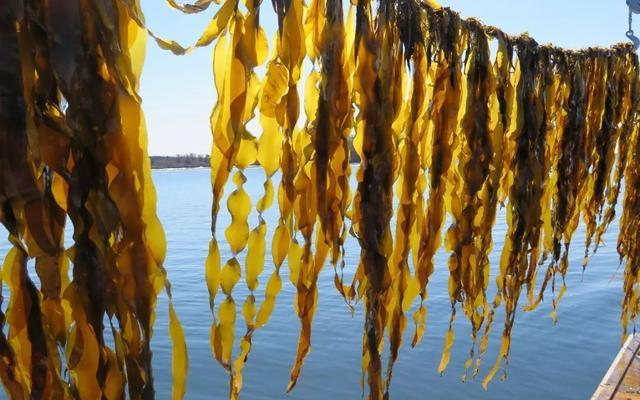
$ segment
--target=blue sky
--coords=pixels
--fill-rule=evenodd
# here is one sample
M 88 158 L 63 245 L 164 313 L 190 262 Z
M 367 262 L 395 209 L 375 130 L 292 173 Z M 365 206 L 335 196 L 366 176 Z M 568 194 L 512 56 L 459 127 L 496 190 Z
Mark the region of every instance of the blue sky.
M 151 39 L 148 44 L 147 56 L 141 84 L 141 93 L 146 114 L 149 137 L 149 151 L 151 155 L 168 155 L 188 153 L 209 154 L 211 139 L 208 121 L 210 112 L 215 100 L 211 62 L 212 47 L 198 49 L 186 56 L 177 56 L 159 49 Z M 466 17 L 472 16 L 512 34 L 527 32 L 541 43 L 550 43 L 569 48 L 578 48 L 590 46 L 606 46 L 626 40 L 628 10 L 624 0 L 440 0 L 441 5 L 452 7 Z M 141 0 L 142 6 L 149 27 L 158 34 L 186 45 L 195 41 L 217 9 L 215 4 L 205 12 L 195 15 L 186 15 L 168 8 L 163 0 Z M 276 25 L 270 0 L 263 0 L 261 21 L 269 37 L 273 35 Z M 635 26 L 640 33 L 640 15 Z

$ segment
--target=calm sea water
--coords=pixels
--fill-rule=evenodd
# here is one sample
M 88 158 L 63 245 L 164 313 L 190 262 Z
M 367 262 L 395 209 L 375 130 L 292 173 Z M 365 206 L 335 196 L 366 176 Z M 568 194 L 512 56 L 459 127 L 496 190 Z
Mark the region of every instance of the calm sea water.
M 469 323 L 460 312 L 455 325 L 456 340 L 449 367 L 442 377 L 437 372 L 450 312 L 447 284 L 446 253 L 440 250 L 436 258 L 436 270 L 429 286 L 427 331 L 422 342 L 415 350 L 407 346 L 414 331 L 410 323 L 405 336 L 405 343 L 394 371 L 391 394 L 394 399 L 574 399 L 584 399 L 591 395 L 618 351 L 620 344 L 621 271 L 612 279 L 618 267 L 618 257 L 615 248 L 618 226 L 615 220 L 605 238 L 606 244 L 592 260 L 586 272 L 582 274 L 581 262 L 584 249 L 584 231 L 579 230 L 574 237 L 567 283 L 569 290 L 560 304 L 558 325 L 554 325 L 549 316 L 551 310 L 549 297 L 536 311 L 529 313 L 518 311 L 507 381 L 502 382 L 497 375 L 486 392 L 480 385 L 481 379 L 495 359 L 500 341 L 502 314 L 497 314 L 495 327 L 479 379 L 462 384 L 461 377 L 470 346 Z M 288 280 L 288 267 L 285 262 L 281 270 L 283 288 L 269 324 L 254 334 L 253 347 L 245 371 L 242 399 L 357 399 L 361 397 L 360 364 L 363 312 L 360 304 L 352 317 L 333 285 L 333 269 L 328 265 L 322 272 L 319 283 L 319 305 L 313 328 L 313 346 L 297 386 L 291 394 L 284 394 L 295 355 L 299 326 L 293 307 L 295 290 Z M 209 345 L 211 318 L 203 271 L 210 235 L 210 186 L 208 169 L 153 171 L 158 195 L 158 212 L 166 231 L 168 243 L 168 255 L 165 263 L 173 289 L 175 305 L 187 337 L 190 364 L 186 399 L 224 399 L 227 395 L 229 378 L 212 357 Z M 167 324 L 167 302 L 164 296 L 159 300 L 153 347 L 157 399 L 169 398 L 171 387 L 171 358 Z M 262 195 L 263 173 L 258 169 L 248 169 L 246 188 L 254 202 Z M 347 274 L 356 267 L 360 249 L 354 238 L 347 243 Z M 502 249 L 506 226 L 504 213 L 500 213 L 494 232 L 494 249 Z M 256 299 L 262 302 L 264 287 L 272 269 L 268 250 L 267 262 Z M 233 292 L 239 308 L 248 293 L 242 280 Z M 269 239 L 278 219 L 276 205 L 264 215 L 270 227 Z M 218 237 L 223 238 L 229 218 L 225 211 L 219 219 Z M 4 257 L 8 246 L 6 232 L 1 231 L 0 257 Z M 238 316 L 237 341 L 244 332 L 244 320 Z M 225 244 L 221 242 L 222 260 L 230 257 Z M 492 265 L 497 265 L 498 251 L 493 251 Z M 251 215 L 250 226 L 256 225 L 257 215 Z M 493 298 L 496 289 L 491 287 L 489 297 Z M 496 270 L 492 267 L 492 286 Z

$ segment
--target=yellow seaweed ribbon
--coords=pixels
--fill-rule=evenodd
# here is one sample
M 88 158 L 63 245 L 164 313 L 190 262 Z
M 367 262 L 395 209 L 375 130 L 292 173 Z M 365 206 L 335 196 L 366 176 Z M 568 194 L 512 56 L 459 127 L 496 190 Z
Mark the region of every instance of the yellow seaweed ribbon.
M 624 175 L 625 185 L 624 207 L 620 222 L 620 229 L 617 247 L 621 263 L 625 263 L 623 282 L 624 295 L 622 303 L 621 323 L 623 330 L 623 336 L 622 341 L 626 339 L 629 321 L 635 325 L 640 308 L 639 297 L 639 287 L 640 277 L 638 268 L 640 252 L 640 219 L 635 216 L 640 208 L 640 169 L 636 163 L 627 163 Z M 638 121 L 638 107 L 640 103 L 640 80 L 634 74 L 631 89 L 631 101 L 632 111 L 627 124 L 631 127 L 627 154 L 628 160 L 636 160 L 640 153 L 640 131 Z M 636 68 L 639 62 L 635 58 L 629 62 Z
M 39 355 L 38 368 L 48 365 L 48 378 L 29 376 L 36 385 L 49 385 L 31 393 L 36 398 L 94 398 L 101 395 L 110 398 L 123 397 L 126 390 L 131 397 L 154 396 L 150 344 L 157 295 L 168 282 L 162 264 L 166 251 L 164 234 L 155 213 L 155 191 L 150 180 L 150 166 L 146 151 L 146 130 L 137 92 L 147 37 L 129 16 L 126 7 L 115 1 L 97 5 L 85 1 L 44 3 L 29 1 L 24 3 L 24 13 L 18 17 L 20 54 L 23 74 L 22 90 L 28 102 L 26 109 L 15 113 L 14 119 L 21 115 L 27 119 L 29 152 L 37 163 L 21 171 L 31 172 L 40 185 L 43 206 L 33 204 L 26 223 L 39 244 L 27 250 L 36 257 L 36 271 L 41 279 L 43 298 L 33 296 L 25 270 L 19 267 L 22 255 L 14 254 L 14 267 L 6 267 L 16 294 L 13 303 L 30 292 L 32 306 L 40 305 L 47 341 L 33 343 L 47 348 L 51 355 L 49 361 Z M 186 372 L 186 345 L 170 301 L 170 328 L 174 342 L 174 397 L 179 398 L 184 393 Z M 74 244 L 63 256 L 62 237 L 66 211 L 74 226 Z M 104 316 L 111 325 L 115 350 L 105 344 Z M 62 375 L 57 346 L 63 347 L 69 376 Z M 73 263 L 73 279 L 69 281 L 65 258 L 67 254 Z M 106 18 L 93 20 L 91 16 L 99 12 Z M 37 226 L 49 231 L 42 234 L 33 230 Z M 42 248 L 47 237 L 53 248 Z M 87 50 L 97 46 L 104 50 L 98 53 Z M 65 38 L 62 42 L 51 38 Z
M 53 172 L 43 165 L 40 157 L 34 158 L 30 152 L 29 140 L 37 141 L 36 115 L 26 112 L 25 106 L 31 107 L 32 97 L 40 94 L 24 90 L 35 85 L 28 72 L 33 72 L 33 63 L 24 62 L 21 52 L 27 38 L 26 32 L 20 32 L 12 17 L 16 10 L 16 4 L 9 4 L 0 11 L 0 74 L 6 79 L 0 80 L 0 191 L 0 222 L 8 230 L 11 247 L 5 256 L 1 271 L 2 281 L 7 284 L 10 298 L 5 313 L 0 312 L 0 326 L 8 325 L 8 333 L 4 329 L 0 335 L 0 378 L 10 398 L 63 398 L 69 395 L 68 384 L 62 377 L 63 372 L 58 349 L 59 344 L 63 345 L 68 321 L 60 295 L 64 285 L 65 259 L 62 243 L 62 234 L 65 224 L 63 213 L 51 193 Z M 37 275 L 41 280 L 41 289 L 37 288 L 28 272 L 27 260 L 35 257 Z M 56 102 L 52 101 L 51 107 L 56 108 Z
M 388 318 L 386 304 L 392 283 L 388 264 L 393 247 L 390 222 L 393 210 L 393 185 L 395 172 L 397 168 L 392 125 L 400 111 L 402 100 L 402 70 L 404 59 L 402 49 L 397 42 L 398 32 L 396 28 L 397 10 L 391 2 L 381 2 L 374 20 L 370 4 L 361 0 L 357 5 L 356 43 L 357 51 L 354 83 L 359 109 L 357 124 L 362 143 L 362 163 L 354 206 L 359 210 L 357 220 L 358 237 L 361 248 L 361 260 L 364 276 L 361 286 L 364 294 L 365 312 L 365 322 L 363 340 L 362 370 L 368 381 L 370 399 L 381 398 L 383 391 L 381 349 Z
M 453 157 L 458 160 L 452 185 L 451 198 L 449 208 L 453 221 L 445 236 L 445 248 L 451 252 L 448 263 L 450 273 L 449 290 L 452 306 L 452 322 L 457 301 L 463 303 L 463 311 L 472 324 L 472 346 L 466 366 L 467 371 L 471 366 L 477 337 L 487 311 L 486 289 L 488 283 L 489 267 L 481 253 L 483 247 L 482 236 L 478 235 L 487 224 L 482 218 L 486 211 L 483 206 L 483 198 L 487 195 L 489 174 L 494 152 L 490 140 L 490 113 L 491 78 L 492 68 L 490 62 L 488 38 L 482 27 L 473 21 L 468 21 L 466 26 L 467 34 L 467 57 L 464 70 L 458 130 L 459 143 L 455 150 Z M 450 346 L 452 334 L 450 329 L 445 346 L 445 353 Z M 448 354 L 444 353 L 440 369 L 446 366 Z
M 511 62 L 513 55 L 513 48 L 502 33 L 490 32 L 495 35 L 497 46 L 496 58 L 488 74 L 488 88 L 490 95 L 488 102 L 488 124 L 489 144 L 491 151 L 488 176 L 486 182 L 486 187 L 480 199 L 483 209 L 477 229 L 480 242 L 478 246 L 477 266 L 485 275 L 489 266 L 489 257 L 493 244 L 492 228 L 496 220 L 497 205 L 501 196 L 500 187 L 507 144 L 505 138 L 510 125 L 515 99 L 515 91 L 510 74 Z M 485 325 L 473 372 L 473 377 L 478 376 L 482 355 L 486 352 L 488 344 L 488 337 L 494 317 L 494 310 L 487 305 L 486 293 L 483 293 L 482 305 L 483 313 L 477 317 L 480 321 L 477 325 Z M 485 292 L 488 285 L 488 276 L 483 276 L 482 281 Z M 472 367 L 471 362 L 467 361 L 465 365 L 465 380 L 468 370 Z M 474 348 L 472 347 L 470 358 L 475 356 Z
M 419 291 L 419 283 L 409 266 L 409 253 L 416 250 L 419 229 L 416 217 L 418 210 L 415 199 L 420 188 L 418 177 L 421 172 L 420 146 L 424 135 L 423 123 L 428 104 L 425 100 L 427 90 L 426 83 L 427 66 L 425 40 L 426 27 L 422 21 L 422 12 L 413 1 L 406 1 L 397 4 L 397 23 L 404 56 L 412 70 L 409 97 L 399 112 L 393 125 L 398 151 L 398 177 L 396 186 L 399 203 L 396 216 L 396 225 L 394 246 L 388 261 L 388 268 L 392 284 L 386 306 L 390 353 L 385 380 L 385 396 L 389 396 L 393 367 L 398 358 L 403 336 L 407 323 L 405 313 L 409 310 Z

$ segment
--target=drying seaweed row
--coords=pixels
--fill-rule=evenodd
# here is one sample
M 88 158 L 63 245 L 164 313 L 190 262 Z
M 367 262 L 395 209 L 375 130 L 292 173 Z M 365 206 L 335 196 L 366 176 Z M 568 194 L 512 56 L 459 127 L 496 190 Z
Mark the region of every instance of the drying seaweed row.
M 412 309 L 413 346 L 417 346 L 426 331 L 428 283 L 435 267 L 434 256 L 442 245 L 448 254 L 450 321 L 438 370 L 443 373 L 449 362 L 458 310 L 470 322 L 472 341 L 463 379 L 478 376 L 498 308 L 505 310 L 498 358 L 484 377 L 484 386 L 508 363 L 517 308 L 533 311 L 551 291 L 554 318 L 564 292 L 571 238 L 582 218 L 586 231 L 584 269 L 616 215 L 616 207 L 624 187 L 617 248 L 624 265 L 622 319 L 624 335 L 637 318 L 640 305 L 640 151 L 638 59 L 629 45 L 571 51 L 539 44 L 527 36 L 511 36 L 428 1 L 407 0 L 345 3 L 341 0 L 272 0 L 279 25 L 271 47 L 260 22 L 261 1 L 224 0 L 197 41 L 188 47 L 160 37 L 147 27 L 138 0 L 12 0 L 0 10 L 0 220 L 7 229 L 11 245 L 1 271 L 10 294 L 6 314 L 0 314 L 0 378 L 10 398 L 154 398 L 151 342 L 157 297 L 164 289 L 169 296 L 169 328 L 173 346 L 173 398 L 182 398 L 186 387 L 187 359 L 185 339 L 171 301 L 171 290 L 163 265 L 167 245 L 156 212 L 156 194 L 151 180 L 145 125 L 138 90 L 147 36 L 178 56 L 212 44 L 216 102 L 211 114 L 212 235 L 204 270 L 212 319 L 210 338 L 212 355 L 229 375 L 229 398 L 239 398 L 254 336 L 268 322 L 283 284 L 279 270 L 286 263 L 295 293 L 294 309 L 300 321 L 300 336 L 287 390 L 294 389 L 312 344 L 312 325 L 318 302 L 318 278 L 325 263 L 332 263 L 336 288 L 350 309 L 361 301 L 366 309 L 362 343 L 362 375 L 370 399 L 389 398 L 393 372 Z M 505 207 L 508 227 L 495 279 L 497 293 L 493 301 L 487 297 L 494 226 L 498 207 Z M 280 213 L 272 236 L 271 261 L 275 266 L 262 292 L 259 288 L 267 260 L 267 223 L 262 214 L 276 202 Z M 264 172 L 264 194 L 253 200 L 244 189 L 246 168 L 257 163 Z M 349 234 L 356 238 L 362 251 L 357 266 L 345 264 L 345 243 Z M 212 0 L 184 4 L 169 0 L 167 5 L 187 15 L 206 11 Z M 225 188 L 234 185 L 225 205 L 232 223 L 218 228 Z M 238 307 L 233 288 L 245 282 L 250 293 Z M 360 160 L 351 187 L 350 140 Z M 247 329 L 238 342 L 234 337 L 239 313 Z M 72 224 L 73 243 L 63 243 L 66 219 Z M 40 288 L 32 281 L 27 264 L 33 258 Z M 353 282 L 345 282 L 344 268 L 352 268 Z M 259 121 L 260 132 L 251 132 L 251 121 Z M 384 367 L 385 337 L 389 356 Z M 249 224 L 254 207 L 258 221 Z

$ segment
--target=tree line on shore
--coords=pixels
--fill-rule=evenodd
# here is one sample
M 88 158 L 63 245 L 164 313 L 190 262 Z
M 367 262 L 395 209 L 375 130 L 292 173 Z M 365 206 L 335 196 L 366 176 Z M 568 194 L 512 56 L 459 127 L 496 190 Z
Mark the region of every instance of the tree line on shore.
M 151 162 L 151 168 L 156 169 L 183 168 L 187 168 L 210 167 L 210 155 L 204 154 L 187 153 L 189 154 L 182 154 L 170 156 L 150 156 Z M 359 163 L 360 159 L 353 147 L 353 139 L 349 138 L 350 154 L 350 163 Z

